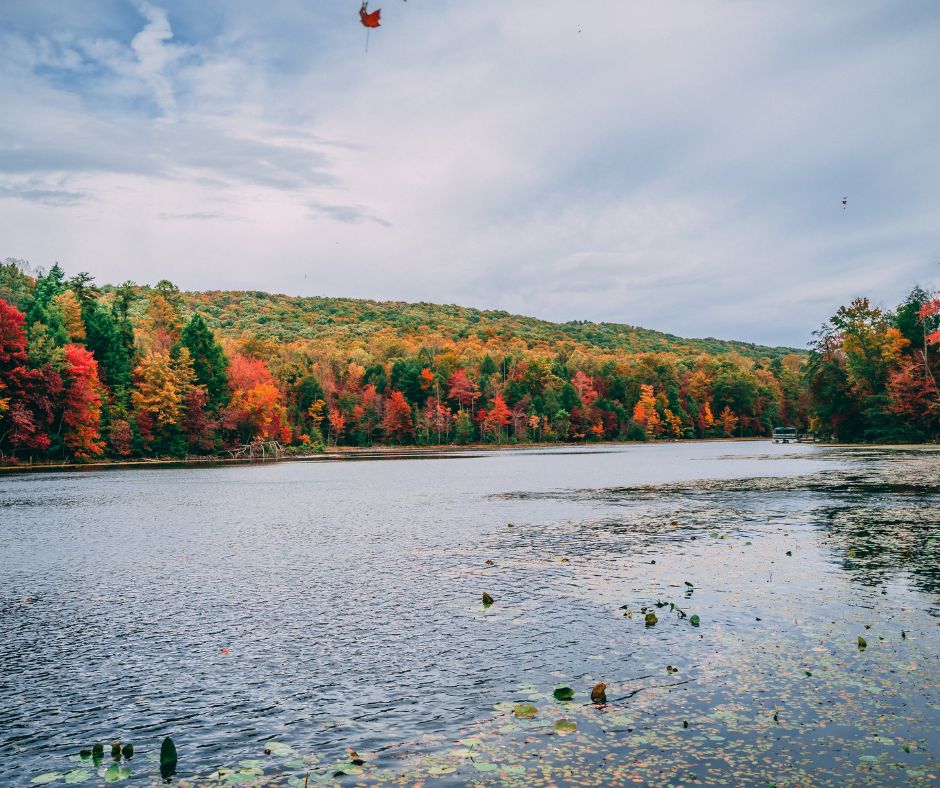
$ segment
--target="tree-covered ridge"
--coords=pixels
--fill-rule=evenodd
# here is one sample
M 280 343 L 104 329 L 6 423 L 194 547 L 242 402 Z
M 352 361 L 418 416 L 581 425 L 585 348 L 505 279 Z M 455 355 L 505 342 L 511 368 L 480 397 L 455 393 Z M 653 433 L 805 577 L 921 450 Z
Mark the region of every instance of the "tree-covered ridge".
M 712 339 L 685 339 L 669 334 L 623 324 L 576 321 L 559 324 L 497 310 L 481 310 L 453 305 L 440 305 L 428 303 L 384 302 L 344 298 L 296 297 L 253 291 L 211 291 L 182 294 L 187 310 L 200 313 L 212 328 L 227 336 L 249 336 L 281 342 L 303 339 L 333 338 L 354 343 L 377 334 L 391 331 L 403 337 L 433 333 L 455 341 L 470 339 L 485 341 L 497 338 L 507 341 L 517 339 L 524 341 L 529 349 L 549 348 L 559 343 L 574 343 L 587 349 L 626 353 L 660 352 L 724 354 L 735 353 L 754 359 L 779 358 L 798 351 L 784 347 L 768 347 L 749 343 Z

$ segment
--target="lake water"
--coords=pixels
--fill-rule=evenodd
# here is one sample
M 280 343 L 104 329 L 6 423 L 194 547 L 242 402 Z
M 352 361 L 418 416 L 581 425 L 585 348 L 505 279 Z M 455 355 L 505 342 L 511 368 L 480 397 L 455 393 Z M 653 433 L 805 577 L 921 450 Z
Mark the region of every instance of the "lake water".
M 584 785 L 900 785 L 935 782 L 940 775 L 940 454 L 936 449 L 844 449 L 747 441 L 455 454 L 438 458 L 14 474 L 0 475 L 0 784 L 158 784 L 160 741 L 171 735 L 180 753 L 175 781 L 280 784 L 328 783 Z M 136 745 L 133 759 L 114 765 L 107 745 L 116 739 Z M 97 741 L 106 744 L 103 762 L 78 755 Z M 607 704 L 590 703 L 594 683 L 606 682 Z M 560 685 L 575 690 L 572 702 L 552 696 Z M 484 590 L 496 599 L 489 609 L 480 604 Z

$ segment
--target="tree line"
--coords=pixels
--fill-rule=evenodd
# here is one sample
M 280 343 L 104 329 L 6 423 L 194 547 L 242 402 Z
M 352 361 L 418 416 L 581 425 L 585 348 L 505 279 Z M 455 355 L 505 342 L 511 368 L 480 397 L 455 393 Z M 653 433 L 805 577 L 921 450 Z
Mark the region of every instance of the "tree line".
M 919 290 L 894 313 L 881 313 L 861 301 L 844 309 L 819 333 L 811 353 L 740 352 L 692 352 L 688 344 L 665 350 L 629 353 L 579 343 L 526 341 L 503 327 L 497 335 L 442 334 L 419 325 L 409 334 L 387 327 L 367 335 L 343 326 L 342 334 L 284 341 L 224 330 L 227 314 L 206 308 L 212 298 L 182 293 L 166 279 L 148 288 L 132 284 L 99 288 L 87 272 L 68 279 L 59 265 L 33 274 L 18 260 L 0 265 L 0 452 L 5 461 L 211 455 L 259 441 L 273 441 L 296 453 L 331 445 L 369 446 L 377 443 L 427 445 L 767 436 L 778 423 L 828 432 L 843 440 L 936 437 L 936 313 L 927 294 Z
M 894 310 L 884 310 L 872 305 L 868 298 L 858 298 L 842 308 L 816 332 L 807 364 L 807 384 L 810 394 L 812 430 L 844 442 L 906 443 L 937 440 L 940 436 L 940 298 L 916 286 L 907 298 Z

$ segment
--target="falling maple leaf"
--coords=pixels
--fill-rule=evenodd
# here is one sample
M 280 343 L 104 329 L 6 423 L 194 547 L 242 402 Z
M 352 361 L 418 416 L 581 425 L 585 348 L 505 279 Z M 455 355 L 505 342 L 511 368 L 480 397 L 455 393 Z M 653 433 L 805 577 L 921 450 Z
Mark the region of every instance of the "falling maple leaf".
M 360 17 L 362 25 L 368 28 L 376 28 L 380 26 L 380 21 L 381 9 L 377 9 L 373 12 L 368 12 L 366 3 L 363 3 L 360 9 Z

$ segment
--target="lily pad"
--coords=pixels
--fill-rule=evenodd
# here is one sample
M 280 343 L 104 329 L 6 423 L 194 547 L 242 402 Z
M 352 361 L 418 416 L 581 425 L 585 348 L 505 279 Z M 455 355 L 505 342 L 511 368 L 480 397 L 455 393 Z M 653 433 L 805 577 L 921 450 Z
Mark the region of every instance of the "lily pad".
M 645 615 L 644 622 L 647 627 L 654 626 L 658 621 L 656 614 L 651 612 Z
M 164 738 L 161 746 L 160 755 L 160 761 L 161 765 L 175 765 L 178 760 L 177 750 L 174 743 L 171 738 L 168 736 Z
M 227 774 L 225 778 L 225 782 L 232 784 L 239 784 L 248 783 L 256 780 L 264 774 L 261 769 L 244 769 Z
M 264 744 L 265 751 L 277 757 L 287 757 L 295 754 L 295 750 L 285 743 L 274 741 L 269 741 Z
M 69 785 L 78 784 L 85 782 L 93 777 L 93 773 L 85 769 L 75 769 L 68 772 L 64 775 L 64 782 Z
M 698 614 L 693 614 L 689 619 L 689 623 L 693 626 L 700 626 L 700 618 Z
M 553 695 L 556 700 L 563 701 L 569 701 L 573 699 L 574 695 L 574 691 L 571 687 L 565 686 L 556 688 L 553 692 Z
M 530 704 L 518 704 L 513 708 L 513 712 L 516 717 L 523 718 L 530 718 L 535 716 L 539 712 L 538 708 Z
M 175 772 L 178 760 L 177 751 L 174 743 L 168 735 L 162 742 L 159 758 L 161 776 L 165 779 L 169 779 Z
M 560 719 L 555 722 L 553 727 L 556 734 L 564 735 L 572 733 L 577 730 L 577 723 L 567 719 Z
M 47 772 L 31 779 L 31 784 L 38 785 L 47 784 L 61 779 L 64 775 L 58 772 Z
M 115 763 L 110 766 L 104 773 L 104 781 L 107 783 L 114 783 L 130 777 L 131 775 L 131 770 L 127 767 L 123 767 L 119 764 Z

